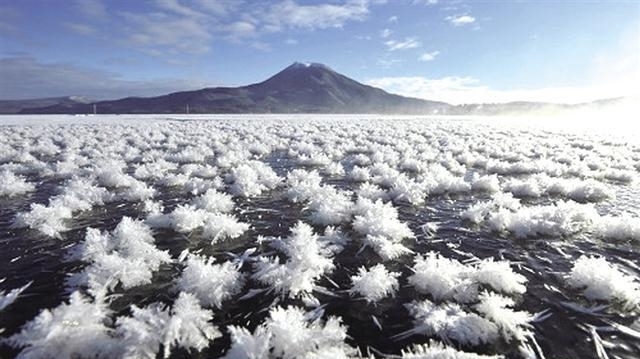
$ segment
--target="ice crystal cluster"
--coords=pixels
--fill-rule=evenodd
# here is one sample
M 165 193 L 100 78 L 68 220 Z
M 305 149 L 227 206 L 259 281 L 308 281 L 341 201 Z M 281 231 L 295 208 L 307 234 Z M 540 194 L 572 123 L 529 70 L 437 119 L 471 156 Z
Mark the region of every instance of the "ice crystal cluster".
M 351 290 L 352 294 L 358 294 L 363 296 L 369 302 L 376 302 L 389 295 L 393 295 L 397 291 L 399 284 L 397 279 L 401 274 L 397 272 L 389 272 L 382 264 L 378 264 L 368 269 L 362 267 L 358 269 L 358 273 L 351 277 L 352 282 L 352 286 Z
M 316 302 L 312 292 L 317 288 L 317 282 L 323 275 L 328 274 L 335 268 L 332 258 L 333 254 L 325 241 L 315 234 L 310 226 L 300 222 L 293 228 L 290 236 L 283 239 L 275 239 L 271 244 L 286 255 L 287 259 L 283 262 L 277 257 L 267 257 L 261 256 L 255 263 L 253 278 L 260 282 L 269 286 L 278 293 L 292 297 L 299 297 L 309 301 Z
M 636 309 L 640 309 L 640 281 L 632 275 L 625 274 L 618 269 L 616 265 L 609 262 L 604 257 L 595 257 L 581 256 L 575 263 L 566 279 L 568 286 L 582 290 L 582 294 L 589 300 L 618 301 L 622 303 L 624 307 L 631 310 Z
M 298 359 L 388 357 L 430 359 L 634 357 L 638 346 L 640 212 L 639 191 L 640 143 L 600 133 L 567 132 L 495 119 L 439 119 L 430 117 L 313 115 L 126 116 L 8 116 L 0 119 L 0 254 L 0 357 L 37 358 L 145 358 L 198 356 L 233 359 Z M 560 327 L 570 337 L 595 344 L 567 348 L 556 337 Z
M 159 250 L 154 244 L 154 239 L 151 233 L 151 229 L 140 221 L 134 220 L 125 216 L 111 233 L 101 233 L 98 229 L 88 228 L 84 241 L 80 244 L 76 255 L 90 264 L 83 271 L 70 278 L 70 282 L 74 285 L 82 285 L 87 286 L 89 291 L 96 297 L 101 297 L 114 290 L 119 284 L 125 289 L 151 282 L 153 272 L 158 270 L 160 265 L 171 261 L 170 255 L 165 251 Z

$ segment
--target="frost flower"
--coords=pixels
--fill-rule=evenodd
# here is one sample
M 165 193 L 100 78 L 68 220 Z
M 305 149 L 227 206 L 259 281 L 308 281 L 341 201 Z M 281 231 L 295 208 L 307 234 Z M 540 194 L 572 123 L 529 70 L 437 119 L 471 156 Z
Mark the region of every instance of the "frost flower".
M 397 291 L 399 285 L 397 279 L 401 274 L 397 272 L 389 272 L 382 264 L 378 264 L 367 270 L 367 269 L 363 267 L 359 268 L 358 274 L 351 277 L 352 284 L 351 293 L 363 295 L 366 300 L 370 303 L 379 301 L 385 297 L 392 295 Z

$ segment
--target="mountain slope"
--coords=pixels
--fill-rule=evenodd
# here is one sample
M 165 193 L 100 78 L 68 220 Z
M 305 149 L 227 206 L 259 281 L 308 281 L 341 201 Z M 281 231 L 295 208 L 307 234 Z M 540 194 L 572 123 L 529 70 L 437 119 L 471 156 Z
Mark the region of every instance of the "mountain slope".
M 321 64 L 309 64 L 295 63 L 270 78 L 260 83 L 234 88 L 209 88 L 193 91 L 178 92 L 161 96 L 144 98 L 132 97 L 111 101 L 101 101 L 96 103 L 97 113 L 186 113 L 188 108 L 190 113 L 380 113 L 441 114 L 448 113 L 452 106 L 445 103 L 408 98 L 388 93 L 380 89 L 365 85 L 340 74 Z M 87 113 L 91 110 L 85 105 L 54 104 L 37 108 L 26 108 L 20 113 Z
M 59 105 L 62 106 L 73 106 L 91 103 L 91 101 L 83 97 L 73 96 L 66 97 L 58 97 L 34 99 L 16 100 L 0 100 L 0 114 L 15 114 L 23 112 L 27 110 Z M 84 106 L 88 109 L 91 107 Z

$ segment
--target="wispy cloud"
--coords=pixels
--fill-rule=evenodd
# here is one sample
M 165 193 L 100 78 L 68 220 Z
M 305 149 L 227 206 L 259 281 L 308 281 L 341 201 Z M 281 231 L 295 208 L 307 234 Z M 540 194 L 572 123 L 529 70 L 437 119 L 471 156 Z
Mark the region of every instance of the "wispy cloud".
M 269 34 L 286 32 L 285 38 L 294 38 L 297 32 L 341 28 L 352 22 L 364 21 L 369 15 L 371 6 L 382 3 L 378 0 L 324 0 L 310 3 L 302 0 L 275 0 L 271 2 L 253 2 L 245 0 L 154 0 L 142 3 L 138 6 L 122 7 L 104 0 L 73 0 L 71 7 L 76 13 L 61 25 L 68 31 L 77 34 L 94 36 L 161 59 L 167 63 L 183 63 L 195 60 L 194 56 L 208 53 L 213 50 L 214 40 L 225 40 L 268 51 L 273 45 L 266 40 Z M 16 17 L 1 8 L 0 15 L 0 32 L 9 33 L 18 29 L 10 19 Z M 405 44 L 400 42 L 395 47 L 399 49 L 414 46 L 410 42 Z
M 437 0 L 413 0 L 413 4 L 414 4 L 433 5 L 438 4 L 439 1 Z
M 226 16 L 235 11 L 247 2 L 244 0 L 214 0 L 216 1 L 208 0 L 196 0 L 196 3 L 203 11 L 213 15 L 221 15 Z
M 251 22 L 247 21 L 237 21 L 223 27 L 226 34 L 226 38 L 235 41 L 239 41 L 246 38 L 257 37 L 258 33 L 256 25 Z
M 3 80 L 3 86 L 0 86 L 0 98 L 7 99 L 50 97 L 70 95 L 82 95 L 97 99 L 113 99 L 128 96 L 148 96 L 164 94 L 171 92 L 203 88 L 214 84 L 207 84 L 204 79 L 186 80 L 165 78 L 146 81 L 138 81 L 124 80 L 116 74 L 96 69 L 61 63 L 46 63 L 40 62 L 30 57 L 12 57 L 0 59 L 0 76 Z
M 124 39 L 126 43 L 132 46 L 143 50 L 152 55 L 161 55 L 170 54 L 174 55 L 182 53 L 193 54 L 201 54 L 207 52 L 211 49 L 210 41 L 213 36 L 205 20 L 198 18 L 159 12 L 149 14 L 127 13 L 123 14 L 127 24 L 135 31 L 130 31 L 128 37 Z
M 75 6 L 85 17 L 89 17 L 95 20 L 103 20 L 108 17 L 108 13 L 105 5 L 102 1 L 98 0 L 75 0 Z
M 433 51 L 431 52 L 423 53 L 419 58 L 420 61 L 429 62 L 429 61 L 433 61 L 440 53 L 439 51 Z
M 325 3 L 327 4 L 301 5 L 291 0 L 284 0 L 272 5 L 268 7 L 267 11 L 256 15 L 259 20 L 265 24 L 265 28 L 270 31 L 280 31 L 287 28 L 298 28 L 310 30 L 342 27 L 346 22 L 353 21 L 363 21 L 369 12 L 368 5 L 370 4 L 365 0 L 351 0 L 341 4 Z
M 387 41 L 384 43 L 387 47 L 388 51 L 393 51 L 410 49 L 420 47 L 421 43 L 414 37 L 410 37 L 403 40 L 404 41 L 392 40 Z
M 157 6 L 160 10 L 188 17 L 200 17 L 204 16 L 204 14 L 189 7 L 181 4 L 176 0 L 155 0 Z
M 473 16 L 467 15 L 456 15 L 452 16 L 448 16 L 444 19 L 452 24 L 452 25 L 457 26 L 462 26 L 474 23 L 476 20 Z
M 386 69 L 393 67 L 398 64 L 402 63 L 402 60 L 394 58 L 383 58 L 377 60 L 376 63 L 379 66 Z
M 0 34 L 9 34 L 14 35 L 20 33 L 19 28 L 16 23 L 22 15 L 17 10 L 11 7 L 5 6 L 0 6 Z
M 380 31 L 380 37 L 385 38 L 387 38 L 393 34 L 393 31 L 390 29 L 386 28 Z
M 85 17 L 98 20 L 110 17 L 110 28 L 89 25 L 86 21 L 73 21 L 64 25 L 71 31 L 82 34 L 89 34 L 98 31 L 120 32 L 120 43 L 155 56 L 174 56 L 201 54 L 208 52 L 212 49 L 212 40 L 219 38 L 253 47 L 265 48 L 269 46 L 259 39 L 267 34 L 296 30 L 311 31 L 332 28 L 340 28 L 353 21 L 362 21 L 369 15 L 369 7 L 379 2 L 371 0 L 360 0 L 326 1 L 321 3 L 309 4 L 295 0 L 278 0 L 270 3 L 252 2 L 241 0 L 222 0 L 218 1 L 198 0 L 187 1 L 173 0 L 155 0 L 146 4 L 146 9 L 123 11 L 109 13 L 109 3 L 98 0 L 84 0 L 76 2 L 76 9 Z
M 393 16 L 389 17 L 387 21 L 390 23 L 397 23 L 398 21 L 398 17 L 396 16 Z
M 85 24 L 81 23 L 67 22 L 63 24 L 68 30 L 74 33 L 81 35 L 91 35 L 96 33 L 97 29 L 92 26 Z

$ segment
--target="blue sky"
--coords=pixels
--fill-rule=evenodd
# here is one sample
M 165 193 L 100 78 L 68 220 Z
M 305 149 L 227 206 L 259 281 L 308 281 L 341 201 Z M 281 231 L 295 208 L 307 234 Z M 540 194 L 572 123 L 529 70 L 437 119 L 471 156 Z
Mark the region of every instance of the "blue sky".
M 275 0 L 269 1 L 217 0 L 160 0 L 140 1 L 118 0 L 5 0 L 0 3 L 0 99 L 68 95 L 84 95 L 100 99 L 139 95 L 154 95 L 181 90 L 218 86 L 236 86 L 262 81 L 295 61 L 321 62 L 354 79 L 405 95 L 457 103 L 533 100 L 560 102 L 577 102 L 624 95 L 637 95 L 640 81 L 640 1 L 477 1 L 413 0 Z

